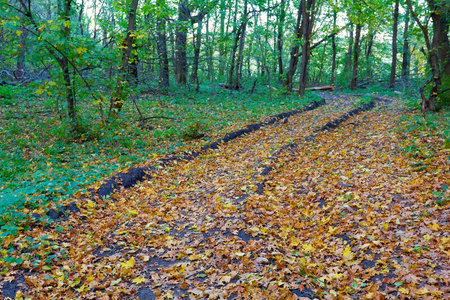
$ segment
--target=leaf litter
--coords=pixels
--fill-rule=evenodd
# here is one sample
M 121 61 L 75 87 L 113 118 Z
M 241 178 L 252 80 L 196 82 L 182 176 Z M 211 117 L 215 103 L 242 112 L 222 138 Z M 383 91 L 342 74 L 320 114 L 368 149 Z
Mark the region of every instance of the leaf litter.
M 108 200 L 78 198 L 80 213 L 74 214 L 48 228 L 37 227 L 5 242 L 3 257 L 14 257 L 15 261 L 3 262 L 0 286 L 4 293 L 14 285 L 16 296 L 40 299 L 60 298 L 115 299 L 123 298 L 158 299 L 208 298 L 215 299 L 332 299 L 337 298 L 390 299 L 409 298 L 441 299 L 450 292 L 448 284 L 450 243 L 449 228 L 449 204 L 437 205 L 432 193 L 450 181 L 448 151 L 440 149 L 427 162 L 429 167 L 419 171 L 406 159 L 401 147 L 405 136 L 396 130 L 401 116 L 411 114 L 396 102 L 354 115 L 334 129 L 316 132 L 313 139 L 305 139 L 318 129 L 352 109 L 358 98 L 335 97 L 327 99 L 326 105 L 263 128 L 205 153 L 189 161 L 175 161 L 164 168 L 155 168 L 150 179 L 128 189 L 121 189 Z M 428 144 L 439 144 L 438 138 L 428 137 Z

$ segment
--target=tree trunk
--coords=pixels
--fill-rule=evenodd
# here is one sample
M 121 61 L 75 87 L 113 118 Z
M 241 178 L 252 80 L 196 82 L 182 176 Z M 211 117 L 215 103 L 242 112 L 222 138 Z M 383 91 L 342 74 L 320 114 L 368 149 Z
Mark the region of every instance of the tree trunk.
M 357 78 L 358 67 L 359 47 L 360 38 L 361 32 L 361 27 L 363 27 L 359 24 L 356 25 L 355 40 L 354 51 L 353 66 L 352 79 L 350 85 L 350 89 L 353 90 L 356 88 Z
M 450 5 L 447 1 L 447 7 L 442 0 L 439 5 L 435 3 L 436 12 L 432 14 L 433 22 L 434 25 L 433 30 L 433 43 L 437 50 L 438 54 L 439 66 L 442 73 L 447 77 L 446 79 L 450 81 L 450 46 L 450 42 L 448 36 L 450 24 Z M 450 82 L 449 82 L 446 88 L 450 88 Z M 434 3 L 434 0 L 430 1 Z
M 439 70 L 439 65 L 438 48 L 440 45 L 439 33 L 443 30 L 440 26 L 441 17 L 437 12 L 434 0 L 428 0 L 428 6 L 432 12 L 433 26 L 433 31 L 434 35 L 432 43 L 428 32 L 428 28 L 424 25 L 422 23 L 414 11 L 410 0 L 406 0 L 412 16 L 423 33 L 426 43 L 428 60 L 432 75 L 431 79 L 424 85 L 420 89 L 422 100 L 422 112 L 432 111 L 436 111 L 436 107 L 435 102 L 440 92 L 441 84 L 441 74 Z M 432 86 L 430 91 L 430 95 L 427 99 L 424 95 L 425 86 L 431 82 Z
M 159 65 L 159 77 L 158 84 L 159 88 L 165 89 L 165 88 L 169 87 L 169 64 L 167 51 L 166 28 L 166 16 L 159 16 L 157 19 L 157 50 Z M 165 0 L 157 0 L 156 4 L 161 7 L 165 7 Z
M 225 40 L 225 23 L 226 9 L 226 5 L 225 7 L 226 2 L 225 0 L 221 0 L 220 5 L 220 18 L 219 39 L 219 46 L 219 75 L 220 77 L 224 76 L 225 72 L 226 57 Z
M 59 63 L 62 70 L 65 87 L 66 95 L 66 100 L 68 112 L 68 115 L 72 123 L 73 128 L 76 129 L 76 116 L 75 101 L 69 68 L 69 62 L 67 57 L 63 56 L 60 60 Z M 64 10 L 62 16 L 65 23 L 70 22 L 71 10 L 71 0 L 64 0 Z M 64 23 L 61 28 L 64 38 L 68 40 L 70 35 L 70 25 L 66 27 Z
M 183 85 L 187 83 L 187 53 L 186 49 L 187 47 L 187 25 L 190 18 L 190 11 L 187 7 L 185 1 L 181 1 L 178 7 L 178 23 L 176 29 L 176 83 Z
M 331 83 L 334 84 L 335 82 L 336 76 L 335 78 L 336 62 L 336 58 L 337 52 L 335 39 L 335 35 L 333 35 L 332 38 L 332 58 L 331 77 Z M 336 8 L 334 8 L 333 15 L 333 32 L 337 31 L 336 30 L 337 13 Z
M 366 64 L 368 69 L 368 73 L 369 77 L 372 77 L 373 75 L 372 64 L 370 59 L 370 55 L 372 54 L 373 45 L 375 34 L 375 29 L 369 29 L 369 31 L 368 35 L 369 39 L 366 51 Z
M 245 43 L 246 31 L 247 23 L 248 5 L 248 1 L 246 0 L 244 2 L 244 16 L 242 26 L 241 37 L 239 43 L 239 47 L 238 58 L 236 63 L 235 78 L 234 82 L 236 90 L 237 89 L 238 89 L 240 85 L 240 79 L 242 74 L 243 58 L 243 52 Z
M 191 75 L 190 80 L 191 83 L 195 83 L 199 84 L 198 75 L 199 60 L 201 43 L 202 31 L 202 23 L 200 20 L 197 25 L 197 32 L 194 37 L 194 58 Z
M 353 24 L 354 23 L 350 22 L 349 27 L 349 42 L 347 51 L 345 61 L 344 73 L 348 72 L 351 68 L 352 55 L 353 49 Z
M 312 32 L 314 22 L 314 18 L 315 0 L 307 0 L 307 7 L 303 6 L 302 21 L 303 34 L 302 57 L 300 71 L 300 75 L 298 95 L 304 95 L 306 87 L 308 72 L 307 74 L 308 68 L 308 64 L 310 56 L 310 48 L 311 44 Z
M 284 28 L 284 24 L 286 16 L 286 1 L 288 0 L 281 0 L 280 7 L 280 12 L 277 25 L 278 29 L 276 43 L 277 41 L 277 47 L 278 53 L 277 51 L 278 61 L 278 78 L 279 82 L 282 82 L 284 78 L 283 61 L 283 42 Z
M 213 47 L 216 28 L 214 27 L 212 36 L 209 31 L 210 17 L 208 17 L 206 23 L 206 43 L 208 48 L 207 52 L 208 56 L 207 68 L 208 72 L 208 80 L 211 81 L 213 77 L 214 66 L 213 59 L 214 49 Z
M 124 86 L 129 83 L 129 77 L 134 75 L 135 69 L 130 69 L 129 65 L 135 38 L 134 37 L 133 31 L 135 31 L 136 18 L 136 14 L 138 5 L 138 0 L 132 0 L 130 10 L 128 14 L 128 22 L 126 38 L 123 42 L 123 47 L 122 60 L 121 65 L 119 69 L 119 75 L 116 86 L 116 90 L 111 98 L 110 111 L 114 109 L 120 111 L 127 96 L 124 90 Z
M 81 0 L 80 9 L 78 17 L 78 21 L 80 30 L 80 35 L 82 36 L 84 35 L 84 31 L 82 19 L 83 14 L 84 10 L 84 0 Z
M 327 43 L 325 43 L 323 49 L 322 55 L 320 61 L 320 65 L 318 74 L 316 80 L 313 82 L 321 83 L 322 79 L 323 70 L 324 66 L 324 62 L 326 61 L 326 49 Z
M 228 84 L 230 89 L 238 89 L 240 85 L 239 78 L 240 66 L 242 62 L 242 54 L 244 43 L 243 38 L 244 40 L 246 26 L 247 22 L 247 0 L 245 0 L 244 7 L 244 12 L 242 16 L 242 22 L 237 30 L 233 47 L 232 51 L 230 68 Z M 236 5 L 236 9 L 235 13 L 237 14 L 238 7 Z M 238 55 L 236 59 L 236 54 Z M 236 14 L 235 17 L 236 19 Z
M 402 79 L 406 87 L 408 85 L 410 69 L 410 61 L 409 40 L 409 8 L 406 8 L 405 17 L 405 22 L 403 36 L 403 43 L 402 64 Z
M 397 60 L 397 39 L 398 27 L 399 5 L 399 0 L 395 0 L 395 5 L 393 17 L 394 22 L 393 25 L 392 47 L 392 61 L 391 65 L 390 82 L 390 87 L 391 89 L 395 89 L 396 70 Z
M 299 59 L 298 55 L 300 47 L 300 42 L 302 38 L 303 30 L 301 24 L 303 24 L 302 19 L 303 12 L 302 10 L 305 6 L 305 0 L 301 0 L 300 5 L 298 10 L 297 21 L 295 31 L 295 36 L 296 38 L 290 54 L 290 61 L 289 68 L 286 74 L 286 79 L 284 83 L 284 87 L 286 87 L 291 92 L 292 88 L 293 77 L 296 71 L 298 63 L 298 59 Z

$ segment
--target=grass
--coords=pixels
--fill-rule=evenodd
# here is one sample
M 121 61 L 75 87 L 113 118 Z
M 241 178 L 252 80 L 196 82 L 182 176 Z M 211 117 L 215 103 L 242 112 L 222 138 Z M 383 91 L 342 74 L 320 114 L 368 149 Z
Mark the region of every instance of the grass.
M 408 159 L 413 170 L 417 172 L 426 172 L 431 165 L 436 165 L 437 155 L 443 155 L 449 164 L 450 162 L 450 108 L 444 105 L 439 112 L 435 113 L 420 114 L 418 111 L 411 113 L 402 118 L 398 130 L 400 134 L 403 152 Z M 448 182 L 442 182 L 441 186 L 436 186 L 434 190 L 430 191 L 436 204 L 440 206 L 443 206 L 450 201 L 450 193 Z
M 0 134 L 2 138 L 0 146 L 0 224 L 4 236 L 14 234 L 19 226 L 27 226 L 30 215 L 34 212 L 44 213 L 46 204 L 57 202 L 79 192 L 85 192 L 87 188 L 98 185 L 100 180 L 136 164 L 141 164 L 157 156 L 189 147 L 197 147 L 245 125 L 257 121 L 266 116 L 300 107 L 318 98 L 314 93 L 300 99 L 295 95 L 276 95 L 270 100 L 268 90 L 260 88 L 259 92 L 251 96 L 248 91 L 238 92 L 231 92 L 203 86 L 201 94 L 182 90 L 171 91 L 166 95 L 143 94 L 135 100 L 146 121 L 141 120 L 132 101 L 127 102 L 119 116 L 105 125 L 101 124 L 99 114 L 94 105 L 86 101 L 77 104 L 81 134 L 73 135 L 66 120 L 59 117 L 56 99 L 44 95 L 37 96 L 33 88 L 1 87 L 0 94 Z

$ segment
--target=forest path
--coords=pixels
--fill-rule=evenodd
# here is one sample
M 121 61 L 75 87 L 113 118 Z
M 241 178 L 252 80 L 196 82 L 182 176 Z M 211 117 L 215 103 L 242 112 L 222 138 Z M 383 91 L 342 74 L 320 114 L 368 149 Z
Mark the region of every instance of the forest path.
M 15 270 L 9 275 L 24 295 L 43 299 L 64 298 L 108 299 L 112 298 L 167 299 L 188 298 L 237 299 L 302 299 L 347 297 L 372 299 L 410 297 L 444 298 L 449 292 L 449 208 L 434 206 L 431 191 L 434 186 L 450 181 L 447 162 L 437 155 L 429 165 L 440 173 L 419 173 L 414 171 L 400 150 L 399 135 L 395 130 L 404 111 L 400 103 L 379 101 L 375 109 L 351 117 L 333 130 L 317 130 L 353 109 L 359 99 L 342 96 L 327 96 L 327 105 L 297 115 L 237 139 L 188 161 L 176 162 L 152 173 L 152 178 L 132 188 L 122 190 L 111 197 L 113 201 L 84 201 L 80 214 L 70 216 L 52 229 L 35 228 L 28 234 L 36 238 L 47 234 L 48 244 L 36 247 L 34 259 L 21 267 L 32 271 Z M 2 281 L 3 291 L 12 290 L 13 283 Z M 48 258 L 49 250 L 53 256 L 47 263 L 37 259 L 40 255 Z

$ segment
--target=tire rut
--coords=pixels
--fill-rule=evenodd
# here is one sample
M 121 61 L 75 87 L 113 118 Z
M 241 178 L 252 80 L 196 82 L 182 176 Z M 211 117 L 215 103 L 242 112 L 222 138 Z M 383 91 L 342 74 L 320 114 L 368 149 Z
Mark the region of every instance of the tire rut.
M 267 266 L 277 266 L 278 257 L 284 254 L 275 241 L 267 238 L 268 234 L 253 226 L 255 209 L 259 218 L 265 215 L 256 203 L 248 200 L 264 196 L 265 181 L 261 182 L 261 176 L 273 175 L 286 170 L 286 166 L 278 161 L 274 164 L 269 159 L 282 156 L 293 142 L 319 136 L 325 130 L 332 129 L 328 124 L 340 125 L 356 114 L 355 109 L 348 110 L 354 100 L 343 97 L 329 100 L 326 105 L 291 116 L 287 122 L 273 123 L 241 136 L 232 143 L 194 155 L 191 160 L 179 159 L 163 162 L 166 167 L 153 170 L 151 178 L 139 185 L 126 190 L 122 189 L 110 197 L 116 202 L 94 201 L 89 200 L 88 207 L 81 207 L 80 219 L 71 215 L 63 224 L 73 226 L 73 230 L 59 234 L 60 246 L 71 250 L 69 262 L 84 261 L 82 265 L 71 264 L 69 276 L 82 273 L 83 265 L 90 265 L 91 273 L 106 274 L 89 293 L 93 295 L 102 291 L 98 287 L 106 286 L 113 287 L 112 283 L 119 278 L 127 278 L 127 270 L 120 266 L 129 262 L 131 257 L 140 270 L 132 276 L 145 278 L 146 286 L 133 285 L 129 279 L 119 285 L 144 300 L 163 295 L 171 290 L 174 296 L 181 298 L 185 295 L 208 295 L 221 298 L 232 296 L 244 282 L 261 279 L 257 273 L 265 271 Z M 312 295 L 312 289 L 287 289 L 282 296 L 303 295 Z M 34 295 L 51 295 L 45 285 L 30 287 Z M 250 264 L 253 268 L 236 271 L 240 261 L 247 262 L 256 258 L 261 262 Z M 55 272 L 68 264 L 55 262 Z M 242 256 L 234 253 L 253 253 L 254 257 Z M 268 188 L 276 187 L 276 180 L 272 179 Z M 211 287 L 206 291 L 199 288 L 205 284 Z M 185 283 L 179 284 L 179 276 L 185 277 Z M 268 278 L 276 279 L 276 273 Z

